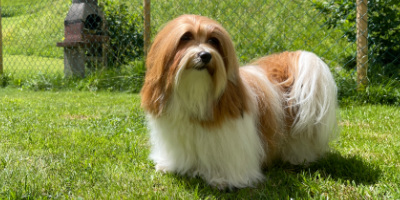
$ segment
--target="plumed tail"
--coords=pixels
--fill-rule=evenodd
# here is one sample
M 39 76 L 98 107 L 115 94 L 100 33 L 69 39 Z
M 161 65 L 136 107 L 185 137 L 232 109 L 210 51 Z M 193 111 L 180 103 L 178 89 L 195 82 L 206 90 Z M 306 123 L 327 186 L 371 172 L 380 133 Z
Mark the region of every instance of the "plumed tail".
M 317 56 L 313 53 L 302 51 L 296 66 L 291 69 L 298 70 L 294 72 L 294 82 L 289 92 L 286 97 L 289 113 L 292 113 L 292 118 L 293 122 L 290 128 L 290 132 L 287 139 L 288 145 L 284 148 L 283 155 L 284 159 L 294 164 L 299 164 L 305 162 L 311 162 L 315 160 L 321 155 L 328 150 L 328 142 L 335 137 L 337 126 L 336 116 L 337 98 L 337 88 L 335 82 L 328 66 Z

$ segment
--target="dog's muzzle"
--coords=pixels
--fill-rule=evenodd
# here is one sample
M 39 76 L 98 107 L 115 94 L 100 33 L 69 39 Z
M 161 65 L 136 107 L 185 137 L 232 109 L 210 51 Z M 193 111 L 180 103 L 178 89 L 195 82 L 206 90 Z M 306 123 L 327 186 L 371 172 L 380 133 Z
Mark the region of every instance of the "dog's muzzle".
M 212 58 L 212 57 L 211 53 L 204 51 L 200 52 L 199 52 L 197 56 L 198 62 L 196 66 L 195 65 L 195 69 L 200 70 L 201 70 L 207 69 L 207 64 L 209 64 Z
M 210 61 L 212 57 L 212 55 L 208 52 L 202 51 L 204 52 L 200 52 L 198 55 L 203 63 L 206 64 L 208 64 Z

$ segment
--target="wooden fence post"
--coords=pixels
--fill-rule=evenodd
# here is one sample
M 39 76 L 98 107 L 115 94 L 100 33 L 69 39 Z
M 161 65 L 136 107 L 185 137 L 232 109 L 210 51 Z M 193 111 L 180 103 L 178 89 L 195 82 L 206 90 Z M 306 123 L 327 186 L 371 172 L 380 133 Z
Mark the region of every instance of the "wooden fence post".
M 357 86 L 359 91 L 361 91 L 365 90 L 368 84 L 368 79 L 367 75 L 368 67 L 368 17 L 367 13 L 368 9 L 368 0 L 358 0 L 356 1 L 357 11 L 357 22 L 356 20 L 357 26 Z
M 150 6 L 151 0 L 145 0 L 143 1 L 144 7 L 143 5 L 144 11 L 143 10 L 144 14 L 144 56 L 146 57 L 149 49 L 150 43 L 151 31 L 150 26 L 151 28 L 150 21 L 151 16 L 150 13 Z

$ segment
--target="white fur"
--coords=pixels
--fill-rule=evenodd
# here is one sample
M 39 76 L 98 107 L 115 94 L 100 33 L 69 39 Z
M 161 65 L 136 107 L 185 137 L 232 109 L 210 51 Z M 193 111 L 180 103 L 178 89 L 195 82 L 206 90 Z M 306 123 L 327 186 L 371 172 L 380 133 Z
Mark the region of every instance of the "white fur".
M 252 91 L 251 87 L 248 85 L 250 80 L 244 80 L 244 83 L 249 92 L 249 97 L 255 99 L 251 101 L 254 106 L 257 106 L 257 101 L 268 101 L 270 106 L 262 109 L 267 109 L 272 112 L 275 117 L 275 119 L 281 127 L 277 127 L 280 134 L 281 133 L 285 132 L 284 120 L 285 120 L 284 114 L 284 110 L 282 106 L 282 94 L 277 86 L 272 83 L 265 74 L 265 72 L 257 66 L 244 66 L 239 69 L 252 75 L 251 79 L 258 79 L 258 82 L 262 83 L 262 85 L 257 85 L 257 90 L 264 91 L 265 95 L 270 94 L 267 96 L 258 96 L 256 91 Z M 258 115 L 258 112 L 261 112 L 260 108 L 255 108 L 253 109 Z M 274 133 L 277 134 L 279 133 Z
M 291 132 L 288 133 L 287 144 L 283 146 L 282 153 L 283 160 L 288 161 L 293 164 L 300 164 L 314 161 L 322 155 L 328 150 L 328 143 L 335 136 L 336 122 L 336 110 L 337 88 L 329 68 L 319 57 L 312 53 L 303 51 L 300 56 L 298 64 L 298 72 L 293 86 L 287 100 L 294 102 L 293 106 L 297 111 L 294 124 L 291 128 Z
M 267 147 L 261 138 L 257 129 L 260 125 L 257 120 L 259 108 L 257 106 L 256 100 L 270 101 L 271 109 L 282 125 L 281 130 L 285 135 L 282 139 L 283 143 L 279 151 L 283 160 L 296 164 L 314 161 L 326 151 L 336 123 L 336 86 L 328 67 L 314 54 L 307 52 L 302 52 L 300 57 L 297 75 L 291 93 L 283 96 L 279 91 L 256 66 L 241 68 L 265 84 L 260 86 L 261 90 L 269 90 L 271 96 L 261 97 L 257 96 L 255 91 L 252 91 L 244 79 L 245 86 L 249 91 L 248 101 L 252 102 L 252 109 L 241 117 L 224 121 L 221 126 L 205 128 L 198 123 L 196 119 L 207 119 L 211 114 L 213 101 L 216 101 L 226 84 L 227 76 L 221 63 L 216 64 L 217 80 L 213 80 L 206 70 L 196 70 L 190 67 L 195 65 L 197 52 L 205 50 L 212 52 L 213 58 L 218 62 L 222 62 L 219 54 L 203 47 L 189 50 L 186 56 L 181 60 L 180 67 L 175 78 L 175 84 L 165 112 L 160 117 L 155 117 L 150 114 L 147 115 L 149 124 L 152 147 L 150 157 L 156 164 L 156 170 L 163 172 L 171 172 L 202 177 L 210 184 L 220 188 L 245 187 L 252 186 L 263 179 L 261 167 L 268 153 Z M 290 132 L 284 127 L 284 101 L 291 101 L 292 105 L 298 112 Z
M 235 187 L 239 188 L 251 186 L 263 179 L 263 175 L 261 171 L 262 160 L 265 156 L 262 143 L 255 128 L 254 118 L 246 113 L 243 118 L 226 121 L 223 126 L 217 129 L 207 129 L 197 124 L 192 124 L 189 120 L 181 121 L 172 120 L 168 116 L 155 119 L 149 117 L 150 127 L 152 128 L 151 135 L 152 150 L 150 157 L 157 165 L 157 170 L 164 172 L 172 172 L 194 176 L 198 175 L 205 179 L 209 184 L 221 188 L 230 188 Z
M 221 94 L 224 90 L 226 86 L 227 82 L 227 75 L 223 60 L 217 51 L 205 45 L 201 44 L 199 46 L 195 46 L 187 49 L 185 53 L 179 64 L 178 71 L 175 77 L 175 86 L 180 87 L 194 87 L 190 90 L 178 89 L 175 91 L 187 92 L 191 93 L 192 92 L 197 92 L 196 87 L 186 85 L 199 84 L 197 81 L 210 81 L 212 77 L 207 74 L 206 71 L 200 71 L 203 77 L 196 77 L 190 76 L 192 77 L 187 77 L 183 74 L 188 70 L 192 69 L 192 71 L 196 71 L 194 68 L 199 65 L 202 65 L 201 60 L 198 56 L 198 53 L 203 51 L 208 52 L 212 55 L 212 65 L 216 66 L 215 71 L 215 76 L 213 82 L 213 88 L 208 88 L 207 91 L 213 93 L 210 100 L 214 100 L 220 97 Z M 181 79 L 189 79 L 183 82 L 185 83 L 180 84 Z M 195 73 L 191 75 L 196 75 Z M 209 76 L 209 77 L 204 77 L 205 76 Z
M 187 112 L 188 117 L 191 117 L 197 119 L 206 119 L 210 117 L 212 113 L 209 111 L 212 111 L 213 97 L 212 99 L 213 84 L 211 78 L 206 70 L 199 71 L 194 69 L 187 69 L 182 72 L 182 76 L 180 79 L 181 84 L 177 85 L 176 88 L 177 89 L 173 97 L 174 103 L 180 102 L 176 106 L 181 108 L 175 108 L 184 111 L 182 112 Z
M 211 185 L 221 188 L 239 188 L 251 186 L 263 179 L 263 175 L 261 171 L 261 166 L 265 156 L 262 142 L 259 137 L 256 127 L 255 115 L 251 114 L 245 114 L 240 118 L 227 120 L 219 128 L 205 128 L 195 121 L 192 121 L 196 112 L 201 119 L 205 115 L 201 109 L 208 110 L 209 104 L 209 99 L 213 98 L 212 82 L 206 70 L 199 71 L 192 69 L 185 69 L 181 74 L 179 83 L 175 88 L 174 94 L 171 100 L 165 115 L 157 118 L 148 115 L 152 147 L 150 158 L 157 164 L 156 169 L 163 172 L 172 172 L 194 176 L 199 176 L 203 178 Z
M 262 80 L 263 85 L 258 86 L 257 90 L 270 90 L 273 95 L 263 100 L 269 101 L 273 108 L 266 108 L 271 110 L 283 126 L 283 118 L 284 110 L 283 101 L 291 102 L 293 107 L 297 112 L 293 125 L 289 127 L 290 131 L 285 133 L 285 128 L 281 126 L 280 130 L 286 135 L 279 142 L 283 142 L 280 150 L 282 160 L 287 161 L 293 164 L 299 164 L 313 162 L 329 150 L 328 142 L 335 137 L 336 130 L 336 108 L 337 88 L 328 66 L 317 56 L 312 53 L 303 51 L 300 56 L 295 77 L 295 81 L 290 94 L 285 94 L 282 98 L 278 88 L 273 85 L 264 74 L 264 72 L 256 66 L 250 66 L 242 67 L 241 70 L 251 73 L 253 79 L 257 79 Z

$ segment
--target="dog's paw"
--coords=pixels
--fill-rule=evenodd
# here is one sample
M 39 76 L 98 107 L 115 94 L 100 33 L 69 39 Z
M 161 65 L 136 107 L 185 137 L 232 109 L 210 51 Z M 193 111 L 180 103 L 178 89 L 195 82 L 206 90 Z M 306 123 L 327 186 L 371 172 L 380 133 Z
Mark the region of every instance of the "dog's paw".
M 158 164 L 155 166 L 156 172 L 159 172 L 164 174 L 168 172 L 166 167 Z
M 221 191 L 227 191 L 229 189 L 228 184 L 224 183 L 217 183 L 219 184 L 215 184 L 212 186 Z

